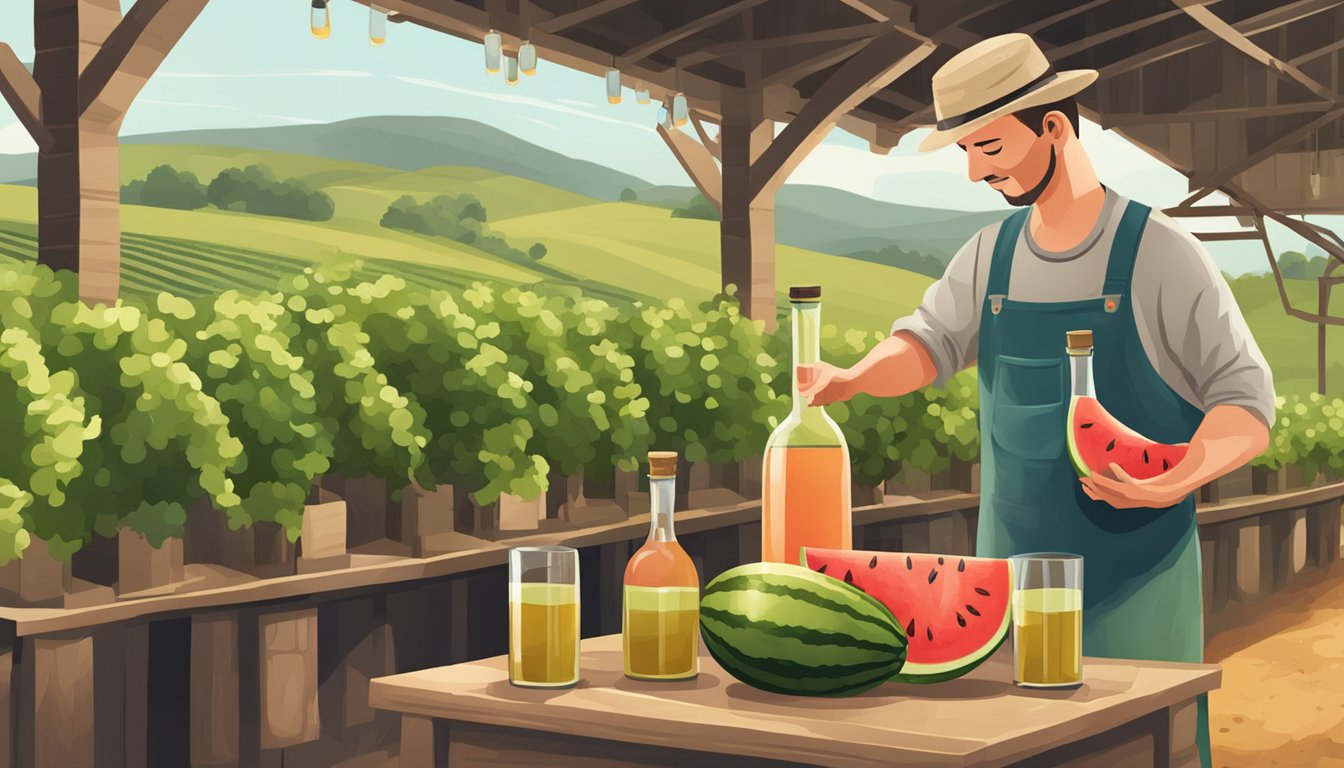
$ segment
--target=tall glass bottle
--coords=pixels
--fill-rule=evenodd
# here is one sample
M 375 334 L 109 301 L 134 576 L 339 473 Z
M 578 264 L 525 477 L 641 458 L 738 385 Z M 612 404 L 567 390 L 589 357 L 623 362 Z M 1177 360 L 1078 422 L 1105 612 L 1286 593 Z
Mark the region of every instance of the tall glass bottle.
M 623 638 L 625 674 L 632 678 L 650 680 L 678 680 L 692 678 L 698 674 L 699 631 L 699 577 L 693 562 L 676 540 L 673 522 L 677 452 L 654 451 L 648 454 L 651 522 L 648 540 L 629 560 L 624 577 L 623 604 Z
M 1066 332 L 1066 347 L 1070 363 L 1070 371 L 1072 402 L 1081 397 L 1095 398 L 1096 396 L 1092 365 L 1093 339 L 1091 330 L 1078 330 Z
M 850 461 L 847 445 L 839 427 L 820 406 L 808 407 L 799 396 L 798 365 L 820 362 L 820 286 L 795 286 L 790 289 L 793 357 L 792 372 L 792 411 L 769 437 L 763 461 L 762 516 L 762 560 L 798 564 L 801 546 L 848 549 L 852 547 Z

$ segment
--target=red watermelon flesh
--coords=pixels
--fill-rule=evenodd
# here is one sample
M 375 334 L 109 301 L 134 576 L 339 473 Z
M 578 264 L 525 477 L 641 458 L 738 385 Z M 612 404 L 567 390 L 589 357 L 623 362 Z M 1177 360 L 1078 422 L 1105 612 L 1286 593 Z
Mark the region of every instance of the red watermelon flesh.
M 1008 634 L 1012 585 L 1009 560 L 932 554 L 805 548 L 800 552 L 803 566 L 842 580 L 878 599 L 890 610 L 906 631 L 908 642 L 906 660 L 895 680 L 914 683 L 932 683 L 958 678 L 978 666 L 998 648 Z
M 1068 424 L 1068 442 L 1070 457 L 1079 476 L 1086 477 L 1095 472 L 1105 473 L 1113 462 L 1118 465 L 1134 479 L 1148 479 L 1162 474 L 1178 464 L 1186 455 L 1188 443 L 1164 444 L 1149 439 L 1126 426 L 1113 416 L 1094 397 L 1075 397 L 1070 405 Z

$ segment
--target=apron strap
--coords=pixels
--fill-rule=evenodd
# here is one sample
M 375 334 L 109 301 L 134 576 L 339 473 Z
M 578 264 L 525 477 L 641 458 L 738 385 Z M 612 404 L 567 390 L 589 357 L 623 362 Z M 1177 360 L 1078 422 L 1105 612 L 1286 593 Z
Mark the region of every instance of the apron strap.
M 988 278 L 987 294 L 993 302 L 996 295 L 1000 299 L 1007 295 L 1010 282 L 1011 270 L 1017 243 L 1031 210 L 1029 206 L 1012 214 L 1003 220 L 995 243 Z
M 1131 200 L 1128 204 L 1116 231 L 1109 257 L 1103 291 L 1107 311 L 1115 311 L 1117 304 L 1130 294 L 1130 284 L 1140 241 L 1152 208 Z

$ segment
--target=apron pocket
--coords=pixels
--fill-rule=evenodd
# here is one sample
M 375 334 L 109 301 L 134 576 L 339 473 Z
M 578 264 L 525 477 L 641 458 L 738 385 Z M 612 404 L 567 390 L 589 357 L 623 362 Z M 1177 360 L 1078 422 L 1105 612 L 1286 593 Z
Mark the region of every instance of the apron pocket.
M 1060 404 L 1023 406 L 1006 404 L 1001 401 L 994 408 L 994 423 L 990 425 L 991 440 L 1000 448 L 1016 458 L 1029 460 L 1046 461 L 1057 459 L 1062 455 L 1065 443 L 1066 412 Z
M 1064 379 L 1062 362 L 1058 359 L 1033 359 L 998 355 L 996 365 L 991 418 L 988 425 L 994 458 L 994 492 L 1004 499 L 1021 504 L 1036 505 L 1048 502 L 1066 489 L 1065 483 L 1072 472 L 1065 457 L 1067 409 L 1063 396 Z

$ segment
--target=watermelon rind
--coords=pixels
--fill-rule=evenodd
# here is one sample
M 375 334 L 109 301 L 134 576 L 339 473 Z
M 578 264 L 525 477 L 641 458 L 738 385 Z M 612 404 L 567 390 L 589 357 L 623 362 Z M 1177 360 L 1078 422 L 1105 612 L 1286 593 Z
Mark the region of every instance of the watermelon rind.
M 1075 471 L 1080 478 L 1085 478 L 1091 476 L 1091 470 L 1084 462 L 1077 446 L 1074 430 L 1074 423 L 1075 407 L 1078 400 L 1075 396 L 1070 402 L 1066 423 L 1067 446 L 1070 459 Z
M 1001 624 L 992 637 L 979 648 L 964 654 L 961 658 L 938 664 L 925 664 L 911 661 L 907 658 L 899 671 L 892 679 L 896 681 L 914 684 L 930 684 L 944 682 L 962 677 L 980 665 L 1000 648 L 1008 636 L 1011 623 L 1012 594 L 1014 581 L 1011 559 L 1003 559 L 1008 573 L 1006 588 L 1008 594 L 1007 605 Z M 800 565 L 811 572 L 807 565 L 807 548 L 803 546 L 800 550 Z M 824 574 L 819 574 L 843 586 L 863 592 L 840 579 Z M 932 554 L 928 553 L 909 553 L 914 554 Z
M 867 691 L 893 678 L 905 661 L 905 634 L 895 618 L 881 602 L 848 585 L 800 566 L 783 563 L 752 563 L 723 572 L 706 586 L 700 607 L 701 634 L 707 650 L 726 672 L 747 685 L 778 694 L 831 697 L 848 696 Z

